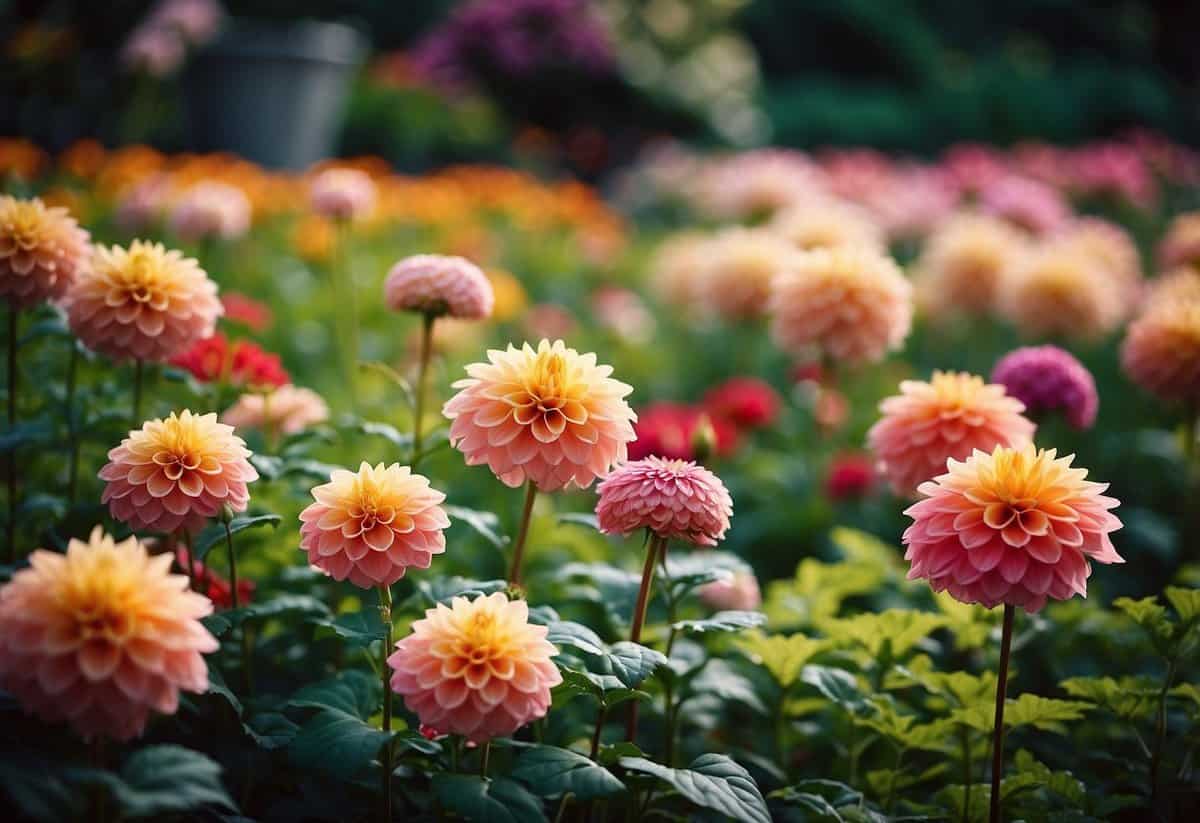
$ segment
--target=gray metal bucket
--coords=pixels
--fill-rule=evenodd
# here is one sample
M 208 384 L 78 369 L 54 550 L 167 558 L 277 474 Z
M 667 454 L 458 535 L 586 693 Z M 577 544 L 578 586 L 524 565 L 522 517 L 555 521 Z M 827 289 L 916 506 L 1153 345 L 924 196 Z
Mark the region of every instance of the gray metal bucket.
M 334 149 L 350 80 L 366 55 L 367 43 L 356 30 L 343 24 L 312 21 L 275 23 L 230 20 L 219 37 L 190 61 L 184 79 L 190 142 L 194 151 L 230 151 L 267 167 L 298 170 L 330 155 Z

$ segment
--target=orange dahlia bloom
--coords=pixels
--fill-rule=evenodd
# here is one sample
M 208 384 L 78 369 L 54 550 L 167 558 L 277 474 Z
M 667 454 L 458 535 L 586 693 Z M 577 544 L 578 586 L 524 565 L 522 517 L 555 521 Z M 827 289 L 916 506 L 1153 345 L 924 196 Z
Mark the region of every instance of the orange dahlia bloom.
M 309 563 L 322 569 L 339 581 L 347 579 L 363 588 L 392 584 L 403 577 L 408 567 L 429 568 L 433 555 L 445 552 L 444 530 L 451 523 L 440 505 L 446 496 L 431 487 L 428 479 L 398 464 L 372 466 L 363 461 L 357 473 L 339 469 L 331 474 L 330 482 L 311 489 L 315 502 L 301 512 L 301 549 L 308 553 Z
M 1025 235 L 1002 219 L 985 215 L 963 214 L 943 222 L 930 236 L 915 266 L 918 276 L 917 284 L 926 304 L 935 313 L 947 309 L 979 314 L 993 310 L 1003 281 L 1017 262 L 1027 253 L 1029 242 Z
M 14 310 L 28 308 L 43 301 L 61 299 L 81 270 L 86 268 L 91 250 L 88 235 L 63 208 L 47 207 L 40 199 L 22 200 L 0 194 L 0 299 L 5 299 Z
M 546 639 L 547 627 L 528 623 L 528 607 L 524 600 L 509 601 L 502 592 L 470 599 L 456 596 L 449 607 L 440 603 L 413 624 L 411 634 L 398 642 L 388 662 L 393 671 L 391 689 L 404 697 L 406 707 L 417 714 L 422 724 L 443 733 L 458 734 L 478 743 L 509 734 L 546 714 L 551 702 L 550 689 L 563 681 L 551 658 L 558 652 Z
M 128 249 L 117 246 L 96 248 L 91 267 L 81 275 L 65 300 L 70 327 L 85 345 L 116 360 L 163 361 L 186 350 L 194 343 L 213 334 L 217 318 L 223 313 L 216 286 L 194 260 L 158 244 L 135 240 Z
M 99 477 L 107 482 L 100 501 L 108 504 L 113 517 L 134 529 L 169 533 L 181 528 L 194 530 L 219 513 L 225 504 L 236 512 L 245 511 L 249 500 L 247 484 L 258 478 L 258 473 L 248 460 L 250 453 L 242 439 L 234 435 L 233 427 L 218 422 L 214 413 L 200 415 L 184 410 L 165 419 L 148 420 L 108 453 L 109 461 L 99 472 Z
M 1049 598 L 1064 600 L 1076 595 L 1086 596 L 1090 562 L 1123 563 L 1108 535 L 1123 525 L 1109 510 L 1120 504 L 1116 499 L 1102 495 L 1108 484 L 1086 481 L 1087 470 L 1071 467 L 1073 456 L 1057 458 L 1054 450 L 1037 450 L 1029 443 L 1017 450 L 998 446 L 991 452 L 976 451 L 964 461 L 949 460 L 947 473 L 919 486 L 924 498 L 904 512 L 915 520 L 902 536 L 911 566 L 908 579 L 927 578 L 935 592 L 947 591 L 959 601 L 993 607 L 1001 603 L 1020 606 L 1030 613 L 1040 610 Z
M 468 465 L 486 464 L 501 481 L 514 488 L 531 479 L 540 491 L 554 491 L 573 484 L 583 489 L 627 458 L 627 445 L 635 436 L 632 423 L 638 418 L 624 399 L 633 388 L 611 378 L 612 366 L 597 365 L 595 353 L 580 354 L 557 339 L 553 344 L 543 338 L 535 351 L 527 342 L 521 349 L 489 350 L 487 362 L 468 365 L 468 377 L 453 384 L 460 391 L 445 404 L 443 412 L 451 421 L 450 442 L 464 454 Z
M 1051 243 L 1027 257 L 1007 279 L 1001 295 L 1001 307 L 1004 314 L 1027 336 L 1043 338 L 1061 336 L 1080 339 L 1100 338 L 1115 330 L 1124 319 L 1131 303 L 1128 298 L 1127 285 L 1112 275 L 1111 271 L 1094 257 L 1068 245 Z
M 119 543 L 96 526 L 87 542 L 72 539 L 65 554 L 38 549 L 30 555 L 30 566 L 15 573 L 10 583 L 0 590 L 0 684 L 28 710 L 51 722 L 66 721 L 84 738 L 107 737 L 124 741 L 142 734 L 151 710 L 168 715 L 177 711 L 179 690 L 202 693 L 208 689 L 208 672 L 202 654 L 216 651 L 219 643 L 199 621 L 214 610 L 209 599 L 188 589 L 188 578 L 170 574 L 171 554 L 149 555 L 145 547 L 132 537 Z
M 1032 440 L 1037 426 L 1023 415 L 1024 403 L 1007 394 L 1003 385 L 985 383 L 982 378 L 968 373 L 935 371 L 929 382 L 907 380 L 900 383 L 900 394 L 884 399 L 880 405 L 882 416 L 867 433 L 868 444 L 879 461 L 879 471 L 889 480 L 896 495 L 911 495 L 924 482 L 944 471 L 948 459 L 963 460 L 977 450 L 989 451 L 997 445 L 1019 447 Z
M 760 317 L 766 312 L 773 280 L 795 263 L 799 253 L 786 239 L 766 229 L 734 227 L 722 230 L 705 243 L 703 262 L 696 281 L 696 296 L 703 307 L 728 321 Z
M 812 251 L 799 255 L 795 264 L 774 280 L 770 304 L 772 337 L 780 348 L 798 357 L 808 357 L 818 352 L 841 362 L 855 363 L 878 361 L 890 350 L 900 347 L 912 326 L 912 287 L 895 262 L 889 256 L 867 249 L 842 248 Z
M 1131 380 L 1148 391 L 1164 399 L 1200 401 L 1200 301 L 1184 299 L 1171 303 L 1157 300 L 1129 326 L 1121 351 L 1122 366 Z

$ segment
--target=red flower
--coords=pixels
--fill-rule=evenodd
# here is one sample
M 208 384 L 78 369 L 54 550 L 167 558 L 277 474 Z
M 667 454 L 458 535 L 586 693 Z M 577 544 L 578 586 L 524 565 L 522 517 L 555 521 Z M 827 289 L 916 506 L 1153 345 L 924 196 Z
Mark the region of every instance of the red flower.
M 710 390 L 705 397 L 704 405 L 713 417 L 726 419 L 741 428 L 751 429 L 769 426 L 776 420 L 781 406 L 780 396 L 766 381 L 751 377 L 735 377 Z
M 638 420 L 635 424 L 636 439 L 628 445 L 629 461 L 637 460 L 653 455 L 674 459 L 691 460 L 695 458 L 695 439 L 697 427 L 706 421 L 711 425 L 716 437 L 716 455 L 727 455 L 736 449 L 738 437 L 737 429 L 731 422 L 723 418 L 712 418 L 703 408 L 673 403 L 657 403 L 638 411 Z
M 237 292 L 223 292 L 220 297 L 224 310 L 224 319 L 243 325 L 256 332 L 261 332 L 268 328 L 273 322 L 273 313 L 268 305 Z
M 198 380 L 205 383 L 224 382 L 239 386 L 261 386 L 278 387 L 290 383 L 290 376 L 283 367 L 279 356 L 265 351 L 256 344 L 242 339 L 231 343 L 224 335 L 217 333 L 196 343 L 188 350 L 168 361 L 173 365 L 187 370 Z
M 232 589 L 228 580 L 219 575 L 201 561 L 193 561 L 191 573 L 197 582 L 197 589 L 211 600 L 217 610 L 229 609 L 232 605 Z M 239 605 L 248 604 L 252 599 L 256 586 L 253 580 L 239 579 L 238 584 Z M 188 570 L 188 555 L 185 548 L 180 547 L 176 549 L 176 562 L 186 573 Z
M 831 463 L 826 477 L 825 490 L 827 495 L 831 500 L 838 501 L 860 498 L 869 493 L 876 479 L 876 471 L 870 458 L 864 455 L 849 453 L 836 456 Z

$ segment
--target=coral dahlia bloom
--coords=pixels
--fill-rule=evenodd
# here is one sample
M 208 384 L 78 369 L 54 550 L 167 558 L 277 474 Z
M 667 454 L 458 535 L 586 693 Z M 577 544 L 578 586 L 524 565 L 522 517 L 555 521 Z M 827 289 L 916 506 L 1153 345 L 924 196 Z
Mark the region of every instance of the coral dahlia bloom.
M 1200 401 L 1200 301 L 1182 300 L 1173 304 L 1156 302 L 1129 326 L 1121 351 L 1122 366 L 1131 380 L 1148 391 L 1164 399 Z
M 89 236 L 63 208 L 46 206 L 40 199 L 22 200 L 0 194 L 0 295 L 13 309 L 25 309 L 44 301 L 61 299 L 81 271 L 86 268 L 91 251 Z
M 355 219 L 364 216 L 372 210 L 377 198 L 377 186 L 368 174 L 356 169 L 330 168 L 321 172 L 313 179 L 310 189 L 310 203 L 314 212 L 325 217 L 341 220 Z
M 855 363 L 878 361 L 890 350 L 898 348 L 909 333 L 912 317 L 912 287 L 895 262 L 888 256 L 868 249 L 842 248 L 808 252 L 799 256 L 795 264 L 774 281 L 770 303 L 772 337 L 780 348 L 796 356 L 811 355 L 815 350 L 841 362 Z
M 482 270 L 473 263 L 461 257 L 427 254 L 406 257 L 393 266 L 384 282 L 384 295 L 387 306 L 394 311 L 408 311 L 473 320 L 484 319 L 491 315 L 494 304 L 494 294 L 492 284 Z
M 330 482 L 311 489 L 315 502 L 301 512 L 301 549 L 307 551 L 309 563 L 327 572 L 336 580 L 347 580 L 363 588 L 392 584 L 403 577 L 408 567 L 429 568 L 433 555 L 445 552 L 444 530 L 450 522 L 441 506 L 446 496 L 431 487 L 427 478 L 397 464 L 372 466 L 363 461 L 357 473 L 342 469 L 332 472 Z
M 597 365 L 595 353 L 580 354 L 560 341 L 541 340 L 536 350 L 526 343 L 519 350 L 510 344 L 507 350 L 488 350 L 488 361 L 467 366 L 468 377 L 453 384 L 460 391 L 444 405 L 443 413 L 451 420 L 450 442 L 464 454 L 468 465 L 486 464 L 505 485 L 516 488 L 529 479 L 542 491 L 554 491 L 572 484 L 583 489 L 627 458 L 627 444 L 635 438 L 633 424 L 638 418 L 624 399 L 633 388 L 611 378 L 612 366 Z
M 109 461 L 99 472 L 99 477 L 107 482 L 100 501 L 107 504 L 113 517 L 134 529 L 169 533 L 181 528 L 195 531 L 227 505 L 235 512 L 245 511 L 249 500 L 247 484 L 258 478 L 258 473 L 248 461 L 250 454 L 243 440 L 235 435 L 233 427 L 218 422 L 214 413 L 200 415 L 184 410 L 165 419 L 148 420 L 108 453 Z
M 528 606 L 524 600 L 509 601 L 502 592 L 475 598 L 455 597 L 449 606 L 439 604 L 413 623 L 411 634 L 399 641 L 388 662 L 392 670 L 391 689 L 404 697 L 405 706 L 419 717 L 421 724 L 443 733 L 458 734 L 478 743 L 509 734 L 547 714 L 551 701 L 551 689 L 563 680 L 551 659 L 558 651 L 546 638 L 548 628 L 528 623 Z
M 732 500 L 725 486 L 715 474 L 693 462 L 653 456 L 619 466 L 598 485 L 599 500 L 596 509 L 600 531 L 606 534 L 627 534 L 645 528 L 666 539 L 679 539 L 697 546 L 715 546 L 725 536 L 732 513 Z
M 1077 594 L 1085 597 L 1091 562 L 1122 563 L 1108 535 L 1123 525 L 1109 510 L 1120 504 L 1103 494 L 1108 484 L 1086 481 L 1087 470 L 1071 467 L 1073 456 L 1057 458 L 1054 450 L 1035 450 L 1031 443 L 1019 449 L 996 447 L 991 453 L 976 451 L 963 462 L 951 459 L 946 473 L 919 486 L 924 499 L 905 510 L 914 521 L 902 536 L 911 566 L 908 579 L 926 578 L 935 591 L 947 591 L 959 601 L 993 607 L 1001 603 L 1020 606 L 1030 613 L 1040 610 L 1049 598 L 1064 600 Z
M 311 389 L 287 384 L 268 392 L 243 394 L 221 417 L 224 422 L 239 429 L 251 428 L 291 435 L 329 419 L 329 409 L 322 397 Z
M 1064 336 L 1069 338 L 1092 339 L 1102 337 L 1116 329 L 1124 319 L 1131 302 L 1128 298 L 1128 284 L 1115 276 L 1108 266 L 1094 256 L 1068 244 L 1051 243 L 1026 258 L 1006 280 L 1001 296 L 1002 311 L 1024 334 L 1034 337 Z
M 918 274 L 918 286 L 925 303 L 935 312 L 947 309 L 976 314 L 993 311 L 1003 280 L 1027 251 L 1029 241 L 1022 233 L 999 218 L 985 215 L 961 214 L 944 222 L 929 237 L 915 267 Z
M 685 460 L 696 460 L 700 438 L 705 437 L 704 427 L 711 428 L 712 443 L 709 450 L 720 456 L 732 454 L 738 446 L 739 434 L 735 425 L 724 417 L 711 415 L 704 409 L 696 406 L 662 402 L 640 409 L 635 427 L 636 439 L 627 447 L 630 460 L 639 460 L 650 455 Z
M 749 571 L 738 571 L 727 577 L 701 586 L 698 590 L 699 597 L 709 607 L 719 610 L 757 610 L 761 605 L 762 601 L 760 588 L 756 577 Z
M 878 460 L 880 472 L 888 479 L 897 495 L 911 495 L 924 482 L 944 471 L 947 459 L 963 460 L 977 450 L 989 451 L 997 445 L 1019 447 L 1032 440 L 1036 426 L 1022 414 L 1025 407 L 1021 401 L 1008 395 L 1003 386 L 985 383 L 981 377 L 965 373 L 935 371 L 929 382 L 907 380 L 900 383 L 900 394 L 884 399 L 880 405 L 882 416 L 867 433 L 868 444 Z
M 766 312 L 773 280 L 795 263 L 799 253 L 786 239 L 766 229 L 734 227 L 722 230 L 706 243 L 704 263 L 698 274 L 695 293 L 702 307 L 727 320 L 739 320 L 760 317 Z
M 81 274 L 65 300 L 70 327 L 85 345 L 116 360 L 163 361 L 184 351 L 198 340 L 211 336 L 223 308 L 217 297 L 217 288 L 194 259 L 186 258 L 178 251 L 168 251 L 163 245 L 135 240 L 127 250 L 118 246 L 96 248 L 91 267 Z
M 188 589 L 187 577 L 170 574 L 171 554 L 150 555 L 136 537 L 117 543 L 97 526 L 87 542 L 71 540 L 65 555 L 40 549 L 31 554 L 29 567 L 16 572 L 9 584 L 0 589 L 0 687 L 13 694 L 26 709 L 51 722 L 67 721 L 83 738 L 106 737 L 124 741 L 141 735 L 151 711 L 172 715 L 177 710 L 179 690 L 202 693 L 208 690 L 208 672 L 202 654 L 216 651 L 219 643 L 199 621 L 214 610 L 209 599 Z
M 278 355 L 266 352 L 255 343 L 243 340 L 232 343 L 222 334 L 216 333 L 210 337 L 198 341 L 186 351 L 171 358 L 170 364 L 185 369 L 198 380 L 205 383 L 219 382 L 256 387 L 277 387 L 290 383 L 290 378 Z
M 991 383 L 1003 385 L 1008 393 L 1023 402 L 1029 414 L 1034 415 L 1053 410 L 1061 410 L 1070 424 L 1077 429 L 1089 429 L 1094 422 L 1098 411 L 1099 398 L 1093 377 L 1086 367 L 1070 353 L 1055 345 L 1018 348 L 1004 356 L 995 366 L 991 376 Z
M 184 240 L 193 241 L 211 237 L 229 240 L 241 237 L 249 230 L 251 219 L 251 204 L 243 190 L 233 185 L 216 181 L 203 181 L 185 190 L 172 205 L 168 219 L 171 230 Z

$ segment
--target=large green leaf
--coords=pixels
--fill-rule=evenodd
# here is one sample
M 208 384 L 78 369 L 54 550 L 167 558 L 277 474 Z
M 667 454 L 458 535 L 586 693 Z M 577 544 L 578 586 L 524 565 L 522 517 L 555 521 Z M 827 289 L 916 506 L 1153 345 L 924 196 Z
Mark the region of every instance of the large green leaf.
M 628 641 L 622 641 L 612 645 L 606 658 L 611 667 L 611 671 L 626 687 L 635 688 L 653 673 L 655 669 L 666 664 L 667 660 L 662 653 Z
M 753 683 L 749 678 L 739 672 L 725 660 L 718 658 L 711 658 L 696 678 L 689 684 L 689 693 L 697 695 L 712 695 L 724 701 L 738 702 L 761 714 L 767 714 L 767 709 L 758 696 Z
M 201 561 L 217 544 L 226 542 L 226 535 L 224 523 L 209 524 L 196 538 L 193 545 L 193 552 L 196 559 Z M 281 517 L 276 514 L 265 514 L 253 516 L 241 516 L 233 518 L 228 525 L 230 534 L 235 535 L 245 530 L 267 526 L 275 527 L 280 523 Z
M 546 640 L 559 647 L 565 646 L 577 649 L 589 655 L 598 656 L 603 656 L 607 654 L 607 648 L 602 639 L 591 629 L 581 624 L 569 621 L 557 621 L 549 624 Z
M 510 776 L 525 783 L 536 793 L 545 797 L 553 797 L 570 793 L 580 800 L 611 796 L 625 791 L 625 785 L 605 768 L 586 757 L 571 750 L 545 745 L 535 745 L 522 752 Z
M 741 636 L 738 640 L 739 645 L 752 661 L 765 667 L 783 687 L 788 687 L 797 680 L 803 667 L 817 654 L 825 649 L 827 645 L 824 641 L 812 638 L 800 633 L 789 635 L 768 635 L 759 631 L 752 631 Z
M 303 687 L 294 694 L 287 705 L 302 708 L 333 709 L 364 720 L 372 716 L 379 706 L 382 687 L 377 679 L 365 672 L 357 670 L 347 670 L 331 678 Z
M 541 801 L 517 782 L 508 778 L 490 779 L 474 775 L 439 773 L 434 776 L 433 787 L 437 799 L 444 808 L 477 823 L 526 823 L 545 820 Z
M 131 754 L 120 769 L 120 780 L 111 784 L 124 817 L 159 816 L 187 811 L 209 806 L 237 809 L 220 781 L 221 767 L 204 754 L 173 744 L 161 744 L 140 748 Z
M 310 619 L 309 623 L 329 628 L 339 637 L 347 641 L 350 646 L 361 647 L 385 639 L 385 628 L 379 610 L 368 606 L 353 612 L 339 615 L 333 618 L 324 616 Z
M 304 723 L 288 745 L 287 751 L 292 762 L 302 768 L 321 771 L 348 781 L 367 768 L 391 735 L 368 724 L 358 717 L 336 709 L 323 709 Z
M 854 675 L 844 670 L 826 666 L 810 665 L 804 668 L 801 675 L 801 680 L 817 689 L 822 695 L 850 713 L 855 714 L 865 711 L 868 706 L 858 686 Z
M 453 522 L 458 521 L 468 526 L 495 547 L 501 549 L 507 545 L 509 538 L 499 532 L 499 518 L 492 512 L 476 510 L 464 507 L 452 505 L 442 506 Z
M 640 757 L 622 757 L 618 763 L 627 770 L 649 775 L 664 781 L 695 805 L 717 812 L 735 820 L 753 823 L 771 823 L 771 817 L 762 794 L 747 770 L 725 755 L 711 753 L 702 755 L 693 761 L 687 769 L 674 769 Z
M 759 612 L 735 610 L 719 611 L 707 619 L 688 620 L 678 621 L 671 626 L 677 631 L 694 633 L 717 632 L 734 632 L 761 626 L 766 620 L 766 615 Z

